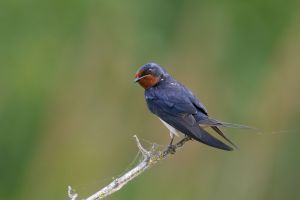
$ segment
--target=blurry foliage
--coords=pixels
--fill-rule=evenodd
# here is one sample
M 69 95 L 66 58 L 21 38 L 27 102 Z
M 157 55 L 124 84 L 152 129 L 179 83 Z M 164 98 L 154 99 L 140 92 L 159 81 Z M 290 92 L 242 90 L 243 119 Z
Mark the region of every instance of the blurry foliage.
M 170 73 L 193 90 L 208 108 L 211 116 L 226 121 L 253 125 L 263 130 L 260 135 L 242 130 L 226 130 L 242 150 L 230 153 L 215 150 L 200 144 L 192 143 L 174 157 L 140 177 L 110 199 L 261 199 L 297 199 L 300 182 L 299 132 L 300 106 L 299 78 L 300 70 L 300 14 L 300 5 L 296 0 L 232 1 L 161 1 L 115 0 L 57 1 L 14 0 L 0 2 L 0 195 L 0 199 L 66 199 L 66 187 L 71 184 L 81 195 L 87 195 L 109 182 L 112 177 L 122 172 L 133 158 L 137 150 L 132 138 L 133 133 L 156 143 L 167 144 L 169 135 L 167 131 L 154 116 L 149 114 L 144 102 L 142 89 L 132 83 L 133 76 L 138 67 L 147 62 L 154 61 L 164 65 Z

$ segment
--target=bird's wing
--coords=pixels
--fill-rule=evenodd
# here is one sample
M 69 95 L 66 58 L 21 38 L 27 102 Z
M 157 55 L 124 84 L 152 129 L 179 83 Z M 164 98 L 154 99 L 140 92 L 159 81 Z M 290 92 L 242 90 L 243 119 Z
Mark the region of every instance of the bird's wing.
M 186 88 L 185 88 L 187 91 L 189 98 L 192 103 L 196 108 L 198 111 L 207 116 L 208 114 L 208 112 L 204 105 L 198 100 L 199 99 L 195 97 L 191 91 Z
M 172 115 L 166 115 L 161 117 L 163 120 L 181 132 L 194 139 L 198 141 L 213 147 L 225 150 L 233 150 L 232 148 L 216 138 L 208 133 L 208 132 L 199 126 L 196 122 L 193 116 L 194 115 L 189 114 L 185 115 L 178 116 Z
M 212 126 L 211 128 L 222 137 L 228 142 L 236 148 L 238 149 L 238 148 L 231 140 L 227 138 L 223 132 L 216 126 Z
M 227 123 L 221 122 L 217 120 L 209 118 L 208 116 L 208 112 L 202 103 L 187 89 L 190 93 L 190 97 L 189 97 L 191 101 L 196 108 L 198 112 L 194 115 L 197 122 L 200 125 L 210 126 L 213 130 L 228 142 L 236 148 L 238 148 L 230 139 L 226 137 L 224 133 L 218 128 L 218 126 L 229 127 L 242 127 L 240 126 L 234 126 L 234 124 Z
M 209 133 L 199 126 L 195 118 L 195 114 L 198 112 L 197 109 L 193 103 L 190 98 L 190 93 L 183 87 L 177 87 L 173 88 L 169 88 L 168 90 L 163 90 L 163 92 L 160 90 L 156 91 L 155 98 L 148 98 L 147 101 L 149 109 L 163 120 L 181 132 L 191 137 L 196 140 L 206 144 L 210 146 L 225 150 L 232 150 L 232 148 L 216 138 L 209 134 Z

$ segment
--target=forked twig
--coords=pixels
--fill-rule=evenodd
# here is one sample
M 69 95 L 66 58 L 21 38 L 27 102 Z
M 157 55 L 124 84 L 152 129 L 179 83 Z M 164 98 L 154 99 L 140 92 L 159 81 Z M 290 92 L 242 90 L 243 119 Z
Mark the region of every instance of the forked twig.
M 171 154 L 175 153 L 177 149 L 181 148 L 187 141 L 191 140 L 191 138 L 187 137 L 184 138 L 180 141 L 174 145 L 165 149 L 164 151 L 156 151 L 153 145 L 150 151 L 147 151 L 141 144 L 137 136 L 135 134 L 134 137 L 136 141 L 138 147 L 143 156 L 143 160 L 130 170 L 123 175 L 115 179 L 109 184 L 94 194 L 84 200 L 97 200 L 102 199 L 121 189 L 124 186 L 132 180 L 154 165 L 158 162 L 165 159 L 166 158 Z M 70 200 L 76 200 L 78 196 L 78 194 L 74 192 L 73 191 L 71 187 L 69 185 L 68 190 L 68 196 Z

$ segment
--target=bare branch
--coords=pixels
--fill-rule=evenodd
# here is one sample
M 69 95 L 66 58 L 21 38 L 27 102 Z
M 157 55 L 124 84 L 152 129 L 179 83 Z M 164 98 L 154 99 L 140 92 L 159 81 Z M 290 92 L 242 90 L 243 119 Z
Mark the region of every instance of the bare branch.
M 70 187 L 72 186 L 68 186 L 68 196 L 70 200 L 76 200 L 76 199 L 78 196 L 78 194 L 74 192 L 72 188 Z
M 163 151 L 155 151 L 154 145 L 151 149 L 151 151 L 147 151 L 141 144 L 137 136 L 135 135 L 134 135 L 137 145 L 144 157 L 143 160 L 132 169 L 127 172 L 123 175 L 113 180 L 111 183 L 100 190 L 86 199 L 87 200 L 97 200 L 102 199 L 121 189 L 124 186 L 132 180 L 154 165 L 158 162 L 165 159 L 166 158 L 171 154 L 175 153 L 177 149 L 181 148 L 187 141 L 191 140 L 191 138 L 187 137 L 184 138 L 180 141 L 174 145 L 170 146 Z M 70 200 L 75 200 L 78 196 L 78 194 L 74 193 L 73 192 L 71 187 L 69 185 L 68 194 Z
M 135 138 L 137 145 L 139 149 L 144 157 L 150 157 L 151 153 L 152 152 L 147 151 L 141 144 L 137 136 L 136 135 L 132 136 Z

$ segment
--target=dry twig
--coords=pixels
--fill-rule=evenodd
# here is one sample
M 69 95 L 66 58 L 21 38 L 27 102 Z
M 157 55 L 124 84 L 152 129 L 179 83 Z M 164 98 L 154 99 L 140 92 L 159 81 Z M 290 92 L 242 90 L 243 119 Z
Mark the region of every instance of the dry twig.
M 174 154 L 178 148 L 180 148 L 188 141 L 192 139 L 188 137 L 184 138 L 180 141 L 174 145 L 165 149 L 164 151 L 156 151 L 154 147 L 154 145 L 150 151 L 146 150 L 141 144 L 137 136 L 135 134 L 134 137 L 136 141 L 138 147 L 143 156 L 143 160 L 132 169 L 127 172 L 123 175 L 115 179 L 108 185 L 103 188 L 94 194 L 84 200 L 97 200 L 102 199 L 121 189 L 124 186 L 130 181 L 132 180 L 154 165 L 158 162 L 166 158 L 171 154 Z M 69 185 L 68 190 L 68 196 L 70 200 L 76 200 L 78 196 L 78 194 L 72 191 L 72 189 Z

